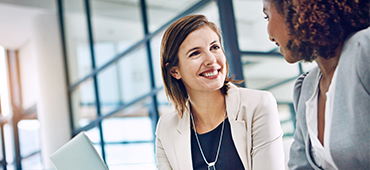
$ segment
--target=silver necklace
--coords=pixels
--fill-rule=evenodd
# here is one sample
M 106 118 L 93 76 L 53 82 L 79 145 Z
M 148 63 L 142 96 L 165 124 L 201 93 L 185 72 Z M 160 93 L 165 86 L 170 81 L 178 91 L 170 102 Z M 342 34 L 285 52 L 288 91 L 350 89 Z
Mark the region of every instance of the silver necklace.
M 205 162 L 208 166 L 208 170 L 216 170 L 215 165 L 218 159 L 221 143 L 223 134 L 225 118 L 226 118 L 226 110 L 225 112 L 224 119 L 222 124 L 222 128 L 220 138 L 217 152 L 216 157 L 214 162 L 210 162 L 210 164 L 206 159 L 202 150 L 201 144 L 200 144 L 196 130 L 194 120 L 192 113 L 190 114 L 192 122 L 193 128 L 198 145 L 201 152 L 201 154 Z

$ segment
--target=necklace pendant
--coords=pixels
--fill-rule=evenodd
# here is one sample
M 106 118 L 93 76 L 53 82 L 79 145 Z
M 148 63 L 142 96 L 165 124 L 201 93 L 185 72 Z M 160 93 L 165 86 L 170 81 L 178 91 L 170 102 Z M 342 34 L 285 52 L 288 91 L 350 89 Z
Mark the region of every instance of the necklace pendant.
M 212 162 L 208 164 L 208 170 L 216 170 L 215 166 L 215 162 Z

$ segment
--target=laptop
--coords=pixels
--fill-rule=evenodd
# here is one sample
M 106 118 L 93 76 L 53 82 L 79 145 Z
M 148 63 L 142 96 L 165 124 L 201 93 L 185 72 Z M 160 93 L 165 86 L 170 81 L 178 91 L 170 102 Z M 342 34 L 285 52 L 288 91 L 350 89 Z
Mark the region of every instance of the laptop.
M 108 168 L 98 153 L 95 149 L 92 143 L 86 135 L 85 132 L 81 132 L 73 138 L 68 142 L 56 151 L 50 156 L 50 159 L 57 170 L 108 170 Z

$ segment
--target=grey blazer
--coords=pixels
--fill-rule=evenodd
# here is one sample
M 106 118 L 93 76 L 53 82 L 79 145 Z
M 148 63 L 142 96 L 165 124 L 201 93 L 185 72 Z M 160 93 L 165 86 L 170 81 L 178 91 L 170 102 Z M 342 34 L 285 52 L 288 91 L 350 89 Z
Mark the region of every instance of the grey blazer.
M 368 28 L 360 31 L 349 37 L 346 41 L 343 48 L 337 68 L 337 80 L 336 84 L 334 104 L 330 137 L 330 149 L 333 160 L 338 169 L 370 169 L 370 125 L 369 127 L 370 119 L 370 26 Z M 311 144 L 307 130 L 306 115 L 305 111 L 306 109 L 305 102 L 313 95 L 316 84 L 315 83 L 317 75 L 320 70 L 316 67 L 306 75 L 301 75 L 296 82 L 294 92 L 294 104 L 296 112 L 297 124 L 294 136 L 294 141 L 291 147 L 290 154 L 290 159 L 288 163 L 289 169 L 321 169 L 314 160 L 311 151 Z

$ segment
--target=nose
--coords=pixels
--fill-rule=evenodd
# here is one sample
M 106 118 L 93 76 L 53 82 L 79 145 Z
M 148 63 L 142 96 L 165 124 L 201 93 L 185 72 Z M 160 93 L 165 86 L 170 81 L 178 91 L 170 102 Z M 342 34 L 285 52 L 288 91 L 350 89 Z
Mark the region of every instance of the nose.
M 275 39 L 273 37 L 269 36 L 270 41 L 275 42 Z
M 216 62 L 217 62 L 216 56 L 211 52 L 209 50 L 205 55 L 205 64 L 206 66 L 211 65 Z

